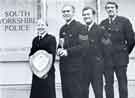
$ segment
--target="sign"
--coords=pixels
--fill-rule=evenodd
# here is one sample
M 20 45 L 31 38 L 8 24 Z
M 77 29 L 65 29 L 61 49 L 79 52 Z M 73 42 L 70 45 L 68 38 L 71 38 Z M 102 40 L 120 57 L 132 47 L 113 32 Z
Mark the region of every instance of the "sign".
M 36 0 L 0 0 L 0 36 L 0 62 L 13 61 L 24 61 L 28 60 L 28 56 L 31 45 L 32 40 L 34 36 L 35 30 L 36 13 L 36 5 L 35 7 Z

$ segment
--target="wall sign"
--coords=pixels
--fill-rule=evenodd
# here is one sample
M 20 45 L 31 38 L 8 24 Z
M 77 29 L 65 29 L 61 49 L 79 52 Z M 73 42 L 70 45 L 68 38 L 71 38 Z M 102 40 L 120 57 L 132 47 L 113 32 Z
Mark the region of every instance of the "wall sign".
M 36 0 L 5 0 L 3 3 L 3 0 L 0 0 L 0 36 L 0 62 L 15 61 L 24 61 L 28 60 L 28 56 L 31 45 L 32 40 L 34 36 L 35 30 L 36 13 L 36 5 L 35 7 Z

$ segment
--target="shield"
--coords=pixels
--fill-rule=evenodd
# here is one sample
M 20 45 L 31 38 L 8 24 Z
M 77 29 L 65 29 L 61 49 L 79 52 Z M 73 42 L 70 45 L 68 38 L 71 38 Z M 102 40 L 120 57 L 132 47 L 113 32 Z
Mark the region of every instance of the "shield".
M 47 51 L 43 50 L 39 50 L 33 54 L 30 58 L 29 63 L 30 61 L 30 66 L 32 70 L 33 73 L 40 78 L 41 78 L 46 75 L 47 75 L 47 74 L 49 71 L 52 65 L 53 57 L 51 53 L 50 55 Z

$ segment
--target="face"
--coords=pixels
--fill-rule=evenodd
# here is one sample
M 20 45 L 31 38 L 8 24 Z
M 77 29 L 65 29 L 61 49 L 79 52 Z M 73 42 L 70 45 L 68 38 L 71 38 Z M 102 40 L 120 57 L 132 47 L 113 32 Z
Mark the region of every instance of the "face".
M 107 4 L 106 7 L 106 12 L 108 13 L 109 17 L 115 17 L 113 16 L 117 15 L 117 10 L 115 5 L 113 4 Z
M 73 8 L 70 6 L 66 6 L 64 7 L 63 7 L 62 11 L 62 15 L 65 21 L 67 22 L 71 20 L 73 18 L 74 14 Z
M 46 26 L 43 22 L 38 22 L 37 25 L 37 29 L 39 36 L 43 35 L 45 32 L 47 27 Z
M 91 9 L 87 9 L 89 10 L 84 10 L 82 14 L 84 22 L 88 25 L 92 23 L 94 21 L 94 17 L 93 13 Z

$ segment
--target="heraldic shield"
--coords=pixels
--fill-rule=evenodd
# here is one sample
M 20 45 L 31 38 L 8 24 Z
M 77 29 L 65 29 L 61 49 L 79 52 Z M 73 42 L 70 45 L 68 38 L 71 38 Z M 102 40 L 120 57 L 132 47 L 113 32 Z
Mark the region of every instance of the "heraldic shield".
M 29 60 L 30 64 L 30 67 L 33 73 L 40 78 L 44 77 L 46 74 L 47 76 L 47 74 L 52 66 L 53 57 L 52 54 L 51 54 L 44 50 L 39 50 L 33 54 L 30 58 Z

